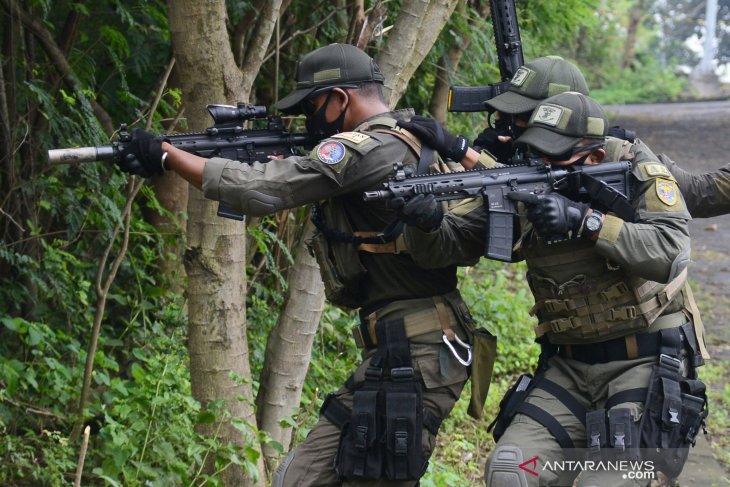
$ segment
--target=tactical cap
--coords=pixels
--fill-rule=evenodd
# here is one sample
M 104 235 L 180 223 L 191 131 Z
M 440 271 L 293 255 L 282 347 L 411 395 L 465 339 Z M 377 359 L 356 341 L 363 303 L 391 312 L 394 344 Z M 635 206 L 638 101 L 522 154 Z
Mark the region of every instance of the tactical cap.
M 540 152 L 550 155 L 555 155 L 563 153 L 572 148 L 583 139 L 596 139 L 600 141 L 604 140 L 607 133 L 608 121 L 603 108 L 593 99 L 581 93 L 571 91 L 559 94 L 549 98 L 540 103 L 534 111 L 528 124 L 528 128 L 517 142 L 528 144 Z
M 384 83 L 384 77 L 374 60 L 362 50 L 352 45 L 335 43 L 315 50 L 305 55 L 297 62 L 295 78 L 297 82 L 297 88 L 274 105 L 277 109 L 286 113 L 294 114 L 302 112 L 300 103 L 316 90 L 325 87 L 334 87 L 346 85 L 355 85 L 365 82 L 373 82 Z
M 588 95 L 589 91 L 585 78 L 575 65 L 559 56 L 547 56 L 532 60 L 517 70 L 509 84 L 509 90 L 485 102 L 490 107 L 507 114 L 514 114 L 532 111 L 541 101 L 562 92 L 575 91 Z

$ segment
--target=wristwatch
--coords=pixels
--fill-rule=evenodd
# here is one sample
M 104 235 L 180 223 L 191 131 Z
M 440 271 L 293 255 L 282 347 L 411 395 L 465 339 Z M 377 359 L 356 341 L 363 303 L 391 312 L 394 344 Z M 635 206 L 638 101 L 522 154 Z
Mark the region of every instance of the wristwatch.
M 603 219 L 604 215 L 600 212 L 593 210 L 591 214 L 585 217 L 583 224 L 581 235 L 584 238 L 595 241 L 597 238 L 603 225 Z

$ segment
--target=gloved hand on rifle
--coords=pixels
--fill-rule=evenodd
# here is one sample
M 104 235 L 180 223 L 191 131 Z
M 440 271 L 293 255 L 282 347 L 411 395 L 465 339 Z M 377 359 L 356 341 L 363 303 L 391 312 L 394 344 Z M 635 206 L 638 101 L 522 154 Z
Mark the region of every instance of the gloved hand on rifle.
M 450 159 L 456 162 L 461 162 L 466 154 L 469 147 L 468 140 L 461 135 L 455 136 L 450 133 L 436 120 L 420 116 L 414 116 L 410 121 L 398 120 L 397 125 L 411 132 L 419 138 L 421 142 L 431 147 L 435 150 L 445 159 Z
M 137 128 L 132 131 L 131 135 L 131 139 L 120 153 L 120 157 L 117 163 L 122 171 L 147 178 L 156 175 L 161 175 L 165 172 L 162 163 L 162 157 L 164 153 L 161 147 L 162 142 L 166 140 L 163 137 L 155 136 L 141 129 Z
M 514 154 L 514 145 L 512 140 L 504 141 L 498 139 L 502 135 L 495 129 L 491 127 L 487 127 L 482 131 L 474 141 L 473 148 L 478 152 L 482 150 L 486 150 L 499 162 L 504 164 L 508 163 Z
M 395 210 L 399 219 L 405 223 L 416 227 L 426 232 L 432 231 L 439 227 L 444 216 L 441 204 L 436 200 L 434 195 L 430 194 L 426 195 L 418 194 L 406 202 L 402 197 L 395 198 L 389 202 L 388 207 Z
M 527 218 L 533 225 L 536 232 L 544 239 L 550 241 L 556 241 L 577 238 L 578 232 L 591 205 L 573 201 L 557 193 L 543 194 L 539 195 L 523 192 L 510 192 L 507 197 L 515 201 L 521 201 L 527 205 Z

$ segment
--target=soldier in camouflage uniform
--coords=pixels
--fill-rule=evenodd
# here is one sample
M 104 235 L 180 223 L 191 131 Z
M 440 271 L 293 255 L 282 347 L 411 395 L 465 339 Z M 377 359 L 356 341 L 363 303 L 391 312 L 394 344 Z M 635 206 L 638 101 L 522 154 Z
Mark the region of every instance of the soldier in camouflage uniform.
M 485 102 L 492 118 L 507 119 L 505 134 L 492 125 L 481 132 L 475 140 L 473 146 L 476 151 L 487 150 L 499 163 L 508 164 L 515 154 L 515 141 L 525 130 L 530 117 L 537 104 L 549 97 L 565 91 L 576 91 L 588 95 L 588 86 L 580 70 L 573 64 L 559 56 L 550 55 L 534 59 L 518 69 L 511 80 L 507 91 Z
M 526 129 L 530 116 L 537 105 L 547 98 L 564 91 L 576 91 L 589 96 L 589 88 L 580 70 L 573 64 L 558 56 L 551 55 L 538 58 L 528 62 L 515 73 L 507 91 L 485 102 L 496 118 L 509 117 L 510 133 L 499 133 L 495 127 L 490 126 L 481 132 L 474 142 L 473 149 L 479 152 L 486 152 L 500 164 L 507 164 L 514 158 L 516 141 Z M 730 165 L 711 173 L 697 174 L 685 171 L 664 154 L 659 154 L 659 160 L 666 165 L 675 178 L 684 197 L 687 208 L 693 218 L 705 218 L 730 213 Z M 608 132 L 609 136 L 606 147 L 606 161 L 617 161 L 628 154 L 625 150 L 633 144 L 634 136 L 632 132 L 616 127 L 611 127 Z M 471 161 L 463 160 L 464 166 L 469 169 L 475 166 Z
M 611 210 L 576 194 L 571 199 L 556 193 L 540 194 L 512 193 L 521 202 L 520 235 L 515 245 L 515 259 L 526 259 L 528 270 L 527 279 L 536 302 L 530 313 L 539 320 L 535 329 L 542 351 L 535 377 L 524 376 L 503 400 L 494 431 L 498 442 L 487 464 L 486 479 L 490 487 L 568 485 L 591 486 L 647 484 L 607 470 L 563 471 L 545 467 L 546 463 L 567 459 L 581 447 L 593 461 L 609 454 L 625 459 L 653 459 L 655 467 L 673 478 L 681 471 L 688 449 L 706 415 L 705 385 L 697 379 L 696 368 L 703 363 L 704 343 L 692 324 L 696 313 L 685 285 L 690 252 L 687 208 L 673 176 L 648 148 L 639 142 L 628 147 L 634 165 L 631 173 L 633 214 L 622 220 Z M 607 121 L 601 106 L 583 94 L 568 91 L 542 101 L 535 110 L 521 139 L 553 166 L 600 164 L 604 159 Z M 405 240 L 415 261 L 426 267 L 472 264 L 485 250 L 488 214 L 482 201 L 475 198 L 451 209 L 438 228 L 430 232 L 408 226 Z M 418 204 L 420 219 L 439 214 L 433 203 L 429 212 L 427 197 Z M 401 211 L 406 222 L 415 215 L 407 203 Z M 659 456 L 646 457 L 647 450 L 659 448 Z M 434 131 L 433 124 L 425 124 L 424 131 Z
M 278 109 L 290 114 L 305 113 L 308 133 L 320 141 L 309 154 L 247 164 L 219 158 L 204 159 L 183 151 L 142 131 L 135 131 L 120 165 L 126 171 L 147 176 L 173 169 L 209 197 L 252 217 L 306 204 L 315 204 L 312 217 L 317 229 L 310 244 L 319 264 L 329 301 L 359 311 L 361 325 L 354 331 L 357 344 L 363 348 L 363 361 L 343 387 L 325 400 L 320 418 L 305 440 L 284 459 L 273 480 L 273 486 L 303 486 L 366 485 L 411 486 L 425 471 L 441 421 L 448 415 L 468 378 L 472 321 L 457 289 L 456 266 L 424 270 L 404 251 L 401 227 L 392 210 L 363 203 L 361 192 L 378 187 L 392 172 L 394 163 L 402 163 L 405 168 L 422 171 L 435 160 L 433 151 L 422 151 L 417 139 L 395 125 L 397 120 L 413 115 L 411 110 L 390 111 L 384 103 L 382 88 L 384 78 L 374 60 L 354 46 L 334 44 L 316 50 L 301 58 L 297 67 L 297 89 L 277 104 Z M 429 230 L 434 223 L 424 220 L 416 223 Z M 461 160 L 466 149 L 453 156 Z

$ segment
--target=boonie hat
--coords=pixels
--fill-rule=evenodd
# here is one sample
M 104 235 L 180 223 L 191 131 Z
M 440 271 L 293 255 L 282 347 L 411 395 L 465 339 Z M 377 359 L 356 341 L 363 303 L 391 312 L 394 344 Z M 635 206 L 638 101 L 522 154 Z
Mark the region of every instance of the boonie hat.
M 485 102 L 490 107 L 501 112 L 509 114 L 516 114 L 531 111 L 543 100 L 562 92 L 575 91 L 588 95 L 589 91 L 585 78 L 575 65 L 559 56 L 547 56 L 532 60 L 517 70 L 509 84 L 509 90 Z
M 375 61 L 365 52 L 353 45 L 335 43 L 315 50 L 305 55 L 297 62 L 295 78 L 297 82 L 296 89 L 274 105 L 277 109 L 286 113 L 293 114 L 302 112 L 300 103 L 316 90 L 325 87 L 334 87 L 351 84 L 359 84 L 365 82 L 373 82 L 384 83 L 384 77 Z
M 549 98 L 540 103 L 534 111 L 529 121 L 527 129 L 517 142 L 528 144 L 540 152 L 550 155 L 555 155 L 563 153 L 572 148 L 583 139 L 593 139 L 604 140 L 607 133 L 608 121 L 603 108 L 593 99 L 581 93 L 575 92 L 565 92 Z

